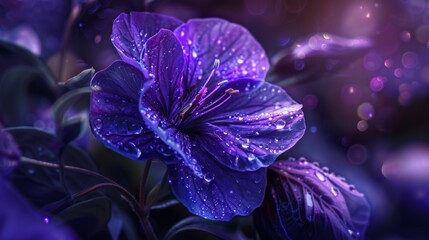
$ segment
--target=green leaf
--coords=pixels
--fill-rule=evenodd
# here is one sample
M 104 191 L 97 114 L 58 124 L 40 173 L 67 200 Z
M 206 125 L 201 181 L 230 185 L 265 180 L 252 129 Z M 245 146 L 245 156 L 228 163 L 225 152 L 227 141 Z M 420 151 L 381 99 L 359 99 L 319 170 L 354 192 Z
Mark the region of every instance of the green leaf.
M 30 64 L 40 71 L 41 75 L 42 75 L 44 80 L 49 87 L 53 90 L 57 91 L 58 87 L 57 83 L 52 73 L 47 65 L 39 57 L 35 55 L 31 52 L 26 49 L 14 44 L 4 41 L 0 40 L 0 56 L 4 59 L 8 59 L 14 56 L 18 56 L 22 59 L 26 60 Z
M 90 80 L 91 80 L 95 72 L 95 70 L 94 68 L 91 68 L 84 70 L 77 75 L 71 78 L 64 82 L 60 82 L 59 84 L 69 89 L 75 89 L 85 87 L 89 87 Z
M 28 105 L 28 91 L 30 84 L 34 81 L 42 81 L 43 77 L 38 69 L 34 67 L 28 66 L 19 66 L 11 68 L 3 73 L 0 79 L 0 111 L 5 119 L 6 123 L 10 126 L 14 126 L 25 125 L 25 120 L 28 113 L 31 112 Z
M 57 216 L 70 226 L 84 238 L 87 239 L 101 231 L 105 230 L 106 226 L 111 218 L 112 208 L 112 203 L 110 199 L 104 196 L 100 196 L 79 202 L 69 207 L 57 214 Z
M 164 240 L 168 240 L 173 238 L 176 235 L 180 233 L 185 231 L 194 230 L 206 232 L 211 234 L 222 239 L 230 239 L 245 240 L 248 238 L 244 234 L 239 231 L 232 231 L 226 228 L 225 226 L 217 224 L 196 216 L 193 216 L 186 218 L 179 222 L 169 229 L 169 230 L 164 237 Z
M 53 204 L 64 199 L 71 194 L 79 192 L 91 186 L 101 181 L 91 176 L 75 172 L 69 171 L 65 171 L 64 180 L 67 189 L 64 189 L 60 176 L 60 171 L 57 169 L 52 169 L 22 162 L 16 169 L 12 180 L 16 188 L 36 206 L 42 208 Z M 7 130 L 13 136 L 17 143 L 23 156 L 42 161 L 59 164 L 60 162 L 59 152 L 63 145 L 62 140 L 51 134 L 36 128 L 26 127 L 8 128 Z M 97 170 L 91 158 L 84 152 L 72 144 L 68 144 L 61 155 L 62 159 L 66 165 L 74 166 L 91 170 L 97 172 Z

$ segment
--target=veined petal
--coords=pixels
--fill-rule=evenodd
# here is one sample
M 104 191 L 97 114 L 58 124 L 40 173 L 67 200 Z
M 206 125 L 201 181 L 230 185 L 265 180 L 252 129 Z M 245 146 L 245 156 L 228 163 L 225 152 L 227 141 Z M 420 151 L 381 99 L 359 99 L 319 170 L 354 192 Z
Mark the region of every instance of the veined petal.
M 168 29 L 173 30 L 183 22 L 173 17 L 171 17 L 153 13 L 141 12 L 132 12 L 128 14 L 122 13 L 116 18 L 113 24 L 112 34 L 111 38 L 113 43 L 122 59 L 122 60 L 139 68 L 141 68 L 141 62 L 142 54 L 144 51 L 146 41 L 161 29 Z
M 266 169 L 261 169 L 251 172 L 240 172 L 229 169 L 218 163 L 214 156 L 202 148 L 194 147 L 191 152 L 197 159 L 203 170 L 203 176 L 198 176 L 186 165 L 180 162 L 174 165 L 169 165 L 169 181 L 173 192 L 178 199 L 188 208 L 190 212 L 205 218 L 213 220 L 230 221 L 235 215 L 247 216 L 256 208 L 260 205 L 263 197 L 266 185 Z
M 255 224 L 261 236 L 265 238 L 282 239 L 364 239 L 370 213 L 369 206 L 364 196 L 334 174 L 320 168 L 316 165 L 308 162 L 304 158 L 299 161 L 293 160 L 278 160 L 269 168 L 268 177 L 268 185 L 265 199 L 263 204 L 255 213 Z
M 147 159 L 152 157 L 155 141 L 153 132 L 148 129 L 141 118 L 138 105 L 140 92 L 144 92 L 152 82 L 150 79 L 146 79 L 140 71 L 134 67 L 122 61 L 116 61 L 106 69 L 99 72 L 95 75 L 91 81 L 92 93 L 91 91 L 90 122 L 91 128 L 94 134 L 104 145 L 113 150 L 132 159 Z
M 182 97 L 182 75 L 184 67 L 184 61 L 182 49 L 180 43 L 171 30 L 162 29 L 147 41 L 143 62 L 146 68 L 154 78 L 154 83 L 149 90 L 145 93 L 144 97 L 147 103 L 148 103 L 165 117 L 171 119 L 171 114 L 175 114 L 177 111 L 177 105 L 179 104 Z
M 211 19 L 193 19 L 177 28 L 175 33 L 182 45 L 185 56 L 188 66 L 185 76 L 184 89 L 189 90 L 194 84 L 199 90 L 199 86 L 203 85 L 209 76 L 215 59 L 219 59 L 220 64 L 207 86 L 208 90 L 219 82 L 225 79 L 231 81 L 242 78 L 253 78 L 264 79 L 269 67 L 269 63 L 265 52 L 261 46 L 247 30 L 241 26 L 221 19 L 213 18 Z
M 250 171 L 269 166 L 281 154 L 293 146 L 303 136 L 305 129 L 305 124 L 301 105 L 296 103 L 283 89 L 271 84 L 256 80 L 242 79 L 226 84 L 223 89 L 231 88 L 240 91 L 228 99 L 225 104 L 204 113 L 200 113 L 189 122 L 188 128 L 197 133 L 197 141 L 221 163 L 233 169 L 240 171 Z M 216 99 L 226 90 L 219 90 L 217 94 L 214 94 L 212 99 Z

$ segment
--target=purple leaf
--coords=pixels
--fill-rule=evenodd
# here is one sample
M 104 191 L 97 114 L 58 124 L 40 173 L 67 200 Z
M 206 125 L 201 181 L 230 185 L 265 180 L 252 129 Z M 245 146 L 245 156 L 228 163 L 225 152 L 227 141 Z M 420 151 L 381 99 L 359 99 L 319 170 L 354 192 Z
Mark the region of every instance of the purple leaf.
M 116 48 L 123 61 L 133 65 L 138 68 L 141 68 L 141 61 L 145 46 L 146 41 L 160 30 L 163 29 L 168 29 L 173 30 L 183 22 L 175 18 L 158 14 L 141 12 L 132 12 L 128 14 L 122 13 L 116 18 L 113 24 L 112 34 L 111 38 L 113 44 Z
M 356 191 L 353 186 L 346 184 L 342 178 L 330 173 L 324 168 L 320 169 L 316 164 L 310 163 L 303 159 L 296 161 L 295 159 L 277 161 L 271 167 L 268 176 L 268 185 L 264 202 L 255 215 L 255 223 L 260 234 L 266 238 L 281 239 L 364 239 L 370 213 L 369 206 L 363 194 Z

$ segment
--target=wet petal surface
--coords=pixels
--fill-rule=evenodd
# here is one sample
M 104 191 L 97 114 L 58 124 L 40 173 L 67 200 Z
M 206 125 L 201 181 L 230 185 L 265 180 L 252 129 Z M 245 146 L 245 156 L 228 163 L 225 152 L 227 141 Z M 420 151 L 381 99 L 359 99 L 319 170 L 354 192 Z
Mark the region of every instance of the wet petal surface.
M 119 54 L 124 61 L 137 67 L 141 67 L 141 60 L 146 41 L 160 30 L 163 29 L 168 29 L 173 30 L 183 22 L 175 18 L 158 14 L 141 12 L 132 12 L 128 14 L 122 13 L 116 18 L 113 24 L 112 34 L 111 39 Z
M 197 143 L 213 154 L 218 161 L 233 169 L 241 171 L 251 171 L 268 166 L 281 154 L 293 146 L 303 136 L 305 129 L 305 124 L 301 105 L 296 103 L 284 90 L 271 84 L 255 80 L 247 80 L 243 79 L 226 84 L 223 88 L 239 90 L 239 93 L 232 95 L 226 103 L 206 113 L 195 114 L 195 118 L 189 121 L 189 127 L 192 134 L 196 135 Z M 221 98 L 214 93 L 213 99 Z M 222 94 L 225 90 L 220 90 L 218 95 Z
M 213 19 L 193 19 L 177 28 L 175 33 L 182 45 L 185 56 L 188 66 L 185 76 L 184 89 L 190 90 L 193 85 L 199 87 L 206 81 L 210 74 L 215 59 L 219 59 L 220 64 L 211 81 L 207 85 L 209 90 L 219 82 L 225 79 L 232 81 L 241 78 L 253 78 L 264 79 L 269 68 L 269 64 L 265 52 L 261 46 L 247 30 L 241 26 L 221 19 L 211 18 Z
M 261 204 L 266 185 L 266 181 L 265 177 L 266 169 L 261 169 L 251 172 L 240 172 L 225 168 L 215 160 L 213 155 L 201 148 L 195 147 L 191 151 L 202 160 L 198 163 L 202 166 L 203 176 L 196 175 L 189 167 L 181 163 L 169 166 L 169 181 L 173 192 L 180 201 L 193 213 L 208 219 L 215 220 L 229 221 L 232 218 L 237 215 L 245 216 L 250 214 L 253 210 Z
M 345 183 L 343 179 L 331 173 L 325 168 L 320 169 L 317 164 L 309 163 L 305 159 L 295 160 L 291 159 L 277 161 L 271 167 L 268 176 L 268 185 L 265 199 L 260 209 L 256 213 L 255 220 L 259 233 L 267 238 L 282 239 L 364 239 L 365 233 L 369 218 L 369 206 L 363 194 L 357 192 L 353 186 Z
M 147 69 L 154 78 L 154 82 L 149 90 L 145 92 L 144 99 L 152 108 L 157 109 L 164 116 L 169 119 L 177 112 L 177 105 L 180 104 L 180 100 L 182 97 L 182 74 L 184 66 L 184 62 L 182 50 L 180 43 L 171 31 L 163 29 L 149 40 L 146 45 L 143 62 Z
M 115 151 L 132 159 L 147 159 L 152 157 L 155 142 L 153 141 L 154 135 L 145 125 L 139 113 L 138 104 L 139 96 L 139 92 L 144 91 L 150 86 L 151 80 L 145 79 L 142 73 L 134 67 L 121 61 L 117 61 L 106 69 L 97 73 L 91 81 L 91 89 L 92 87 L 91 97 L 90 122 L 94 135 L 108 147 Z

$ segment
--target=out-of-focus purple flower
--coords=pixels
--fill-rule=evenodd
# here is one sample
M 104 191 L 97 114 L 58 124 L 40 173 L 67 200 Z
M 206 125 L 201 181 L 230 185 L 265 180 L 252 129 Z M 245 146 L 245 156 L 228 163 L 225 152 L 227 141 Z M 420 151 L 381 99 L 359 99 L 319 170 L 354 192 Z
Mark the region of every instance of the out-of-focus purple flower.
M 4 130 L 2 125 L 0 123 L 0 178 L 3 177 L 9 177 L 15 167 L 18 166 L 21 156 L 21 154 L 18 147 L 13 138 L 9 133 Z
M 4 34 L 13 37 L 7 40 L 17 43 L 24 41 L 28 43 L 27 48 L 38 50 L 35 52 L 43 57 L 47 57 L 58 50 L 63 33 L 70 6 L 70 1 L 43 0 L 25 1 L 4 0 L 0 2 L 0 35 Z M 25 26 L 26 30 L 25 31 L 19 26 Z M 18 36 L 22 34 L 22 38 Z
M 421 144 L 415 144 L 402 147 L 384 157 L 384 162 L 382 166 L 381 171 L 384 177 L 391 180 L 400 182 L 413 183 L 429 183 L 429 146 Z
M 41 53 L 41 43 L 37 34 L 31 27 L 27 26 L 23 25 L 25 26 L 18 26 L 8 31 L 2 31 L 0 28 L 0 40 L 2 40 L 13 43 L 20 46 L 21 47 L 25 48 L 31 52 L 36 55 L 40 55 Z
M 26 239 L 67 240 L 76 239 L 74 235 L 67 229 L 53 222 L 47 217 L 43 216 L 26 202 L 19 193 L 17 193 L 10 183 L 1 178 L 0 179 L 0 215 L 2 219 L 0 227 L 0 239 Z
M 356 58 L 368 51 L 372 44 L 370 40 L 362 37 L 346 38 L 326 33 L 318 33 L 296 42 L 293 46 L 277 53 L 272 59 L 273 69 L 272 81 L 276 82 L 280 82 L 281 85 L 285 84 L 289 84 L 297 82 L 304 82 L 316 79 L 335 73 L 356 60 Z M 286 81 L 291 83 L 283 83 Z
M 123 61 L 117 61 L 105 70 L 96 74 L 91 82 L 92 91 L 91 96 L 90 122 L 94 133 L 106 146 L 124 155 L 137 160 L 160 158 L 168 165 L 170 184 L 175 195 L 192 213 L 214 220 L 229 220 L 236 215 L 247 215 L 261 204 L 266 184 L 265 169 L 282 153 L 291 147 L 302 137 L 305 127 L 301 106 L 291 99 L 284 90 L 263 81 L 269 66 L 264 50 L 245 28 L 221 19 L 194 19 L 182 24 L 180 20 L 160 15 L 147 13 L 120 14 L 114 22 L 112 40 Z
M 298 160 L 291 159 L 276 161 L 269 169 L 266 196 L 264 202 L 256 212 L 254 217 L 256 225 L 260 234 L 263 239 L 364 239 L 370 213 L 368 204 L 363 194 L 357 192 L 353 186 L 348 184 L 340 177 L 336 176 L 325 168 L 319 168 L 317 164 L 310 163 L 303 159 Z

